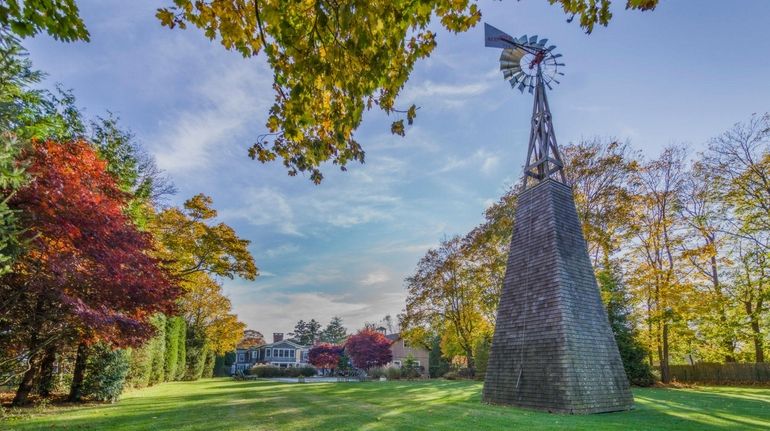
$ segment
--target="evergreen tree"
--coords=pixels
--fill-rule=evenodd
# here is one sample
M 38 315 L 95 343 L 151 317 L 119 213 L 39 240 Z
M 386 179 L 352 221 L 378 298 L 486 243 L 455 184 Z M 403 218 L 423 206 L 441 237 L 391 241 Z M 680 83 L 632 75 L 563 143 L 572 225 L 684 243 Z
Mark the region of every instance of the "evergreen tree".
M 294 330 L 293 340 L 302 345 L 311 345 L 318 341 L 321 335 L 321 324 L 313 318 L 308 323 L 303 320 L 298 321 Z
M 113 349 L 105 343 L 98 343 L 92 347 L 88 359 L 83 387 L 83 396 L 97 400 L 115 402 L 123 392 L 130 367 L 130 352 L 124 349 Z
M 646 359 L 649 353 L 642 343 L 638 341 L 636 332 L 630 320 L 630 313 L 629 296 L 614 265 L 606 263 L 605 268 L 597 271 L 597 279 L 606 307 L 608 316 L 628 379 L 633 384 L 639 386 L 651 386 L 654 382 L 651 366 Z
M 153 318 L 153 323 L 157 332 L 150 342 L 152 346 L 152 357 L 150 379 L 150 386 L 165 381 L 165 365 L 166 343 L 166 316 L 159 314 Z
M 324 330 L 320 333 L 320 341 L 323 342 L 335 344 L 340 344 L 347 336 L 347 331 L 343 324 L 342 319 L 338 316 L 334 316 Z
M 189 381 L 197 380 L 201 378 L 203 374 L 208 352 L 207 340 L 204 332 L 192 327 L 188 327 L 186 345 L 186 371 L 183 379 Z
M 168 381 L 174 380 L 176 374 L 177 358 L 179 346 L 178 345 L 178 326 L 181 319 L 178 317 L 171 317 L 166 320 L 166 329 L 165 333 L 166 347 L 164 354 L 164 362 L 165 380 Z
M 217 356 L 213 350 L 208 350 L 205 360 L 201 377 L 204 378 L 209 378 L 213 377 L 215 369 L 216 358 Z
M 177 329 L 178 342 L 177 340 L 178 348 L 177 357 L 176 374 L 173 380 L 182 380 L 186 372 L 186 354 L 187 332 L 187 325 L 184 319 L 180 319 L 180 324 Z
M 429 376 L 432 378 L 437 378 L 443 376 L 449 369 L 450 364 L 443 356 L 441 350 L 441 337 L 438 335 L 434 335 L 432 339 L 430 352 L 429 353 Z

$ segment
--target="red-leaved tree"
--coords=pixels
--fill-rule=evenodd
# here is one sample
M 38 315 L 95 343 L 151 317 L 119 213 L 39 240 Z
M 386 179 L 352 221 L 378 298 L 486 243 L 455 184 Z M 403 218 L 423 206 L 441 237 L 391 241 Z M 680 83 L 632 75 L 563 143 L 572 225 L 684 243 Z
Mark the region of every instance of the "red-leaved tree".
M 121 190 L 106 170 L 106 164 L 86 141 L 61 143 L 48 141 L 34 143 L 24 159 L 32 181 L 12 198 L 10 206 L 18 211 L 29 242 L 27 253 L 16 262 L 13 272 L 0 279 L 0 333 L 10 334 L 0 340 L 0 346 L 27 358 L 29 366 L 22 379 L 13 403 L 20 404 L 25 402 L 36 377 L 58 351 L 66 347 L 76 348 L 77 354 L 70 397 L 78 400 L 86 362 L 87 346 L 96 341 L 105 341 L 117 347 L 139 345 L 154 334 L 149 318 L 157 312 L 172 313 L 181 290 L 153 256 L 153 242 L 150 234 L 139 230 L 124 212 L 129 196 Z
M 392 354 L 390 348 L 390 341 L 381 333 L 371 329 L 363 329 L 356 334 L 349 337 L 344 346 L 345 351 L 350 358 L 355 367 L 367 370 L 373 367 L 383 366 L 392 360 Z
M 308 353 L 308 361 L 314 366 L 321 369 L 332 370 L 336 369 L 338 365 L 340 357 L 343 355 L 344 350 L 343 346 L 336 345 L 329 343 L 322 343 L 312 347 Z

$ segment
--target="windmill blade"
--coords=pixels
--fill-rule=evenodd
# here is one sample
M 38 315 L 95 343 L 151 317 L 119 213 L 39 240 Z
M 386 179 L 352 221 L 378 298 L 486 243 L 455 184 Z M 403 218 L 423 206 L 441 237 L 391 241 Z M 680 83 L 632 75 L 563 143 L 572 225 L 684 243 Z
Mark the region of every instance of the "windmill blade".
M 549 39 L 545 38 L 539 41 L 537 45 L 542 48 L 543 47 L 544 47 L 548 40 Z
M 530 36 L 528 43 L 530 45 L 535 45 L 538 39 L 538 37 L 539 36 L 535 35 L 531 37 Z
M 500 69 L 503 70 L 517 68 L 519 68 L 519 64 L 518 62 L 510 61 L 501 61 L 500 64 Z
M 515 45 L 514 38 L 502 31 L 486 23 L 485 24 L 485 46 L 488 47 L 505 48 L 509 48 L 514 45 Z
M 551 51 L 555 49 L 556 49 L 556 45 L 553 45 L 549 46 L 546 50 L 550 52 Z
M 525 86 L 525 84 L 524 83 L 520 83 L 518 87 L 518 89 L 519 89 L 521 93 L 523 93 Z
M 559 54 L 555 54 L 554 53 L 553 58 L 557 58 L 562 57 L 562 54 L 558 53 Z M 554 47 L 555 49 L 555 46 Z
M 517 43 L 522 44 L 526 44 L 528 40 L 528 36 L 527 35 L 523 35 L 517 40 L 516 41 Z
M 522 57 L 523 57 L 525 53 L 523 49 L 517 48 L 509 48 L 503 50 L 500 57 L 500 61 L 508 61 L 519 62 Z

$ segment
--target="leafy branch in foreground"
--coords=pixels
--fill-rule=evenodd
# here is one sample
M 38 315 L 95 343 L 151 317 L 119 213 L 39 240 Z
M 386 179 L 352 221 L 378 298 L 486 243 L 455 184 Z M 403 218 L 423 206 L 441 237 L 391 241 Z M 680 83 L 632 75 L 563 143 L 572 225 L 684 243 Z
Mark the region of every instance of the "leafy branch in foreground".
M 275 99 L 266 124 L 268 133 L 261 135 L 249 150 L 250 157 L 264 163 L 281 158 L 290 175 L 308 171 L 314 183 L 322 182 L 321 163 L 331 160 L 344 171 L 349 161 L 364 162 L 365 152 L 353 135 L 362 120 L 363 112 L 377 106 L 388 114 L 405 114 L 409 126 L 417 115 L 415 104 L 403 109 L 396 109 L 396 99 L 410 75 L 417 60 L 429 56 L 436 45 L 436 34 L 427 28 L 434 15 L 444 28 L 453 32 L 465 32 L 480 22 L 481 12 L 477 5 L 469 0 L 306 0 L 289 2 L 278 0 L 173 0 L 173 5 L 159 8 L 156 15 L 163 26 L 185 28 L 189 24 L 202 29 L 209 40 L 217 39 L 226 49 L 238 51 L 245 57 L 255 56 L 263 50 L 274 73 L 273 84 Z M 89 40 L 90 36 L 81 17 L 75 0 L 0 0 L 0 27 L 22 37 L 33 36 L 43 31 L 62 41 Z M 589 34 L 596 24 L 606 26 L 612 17 L 612 0 L 546 0 L 552 4 L 559 4 L 572 21 L 577 15 L 581 26 Z M 626 9 L 651 10 L 660 0 L 625 0 Z M 405 136 L 404 117 L 391 122 L 391 133 Z
M 415 105 L 397 110 L 396 101 L 417 60 L 429 56 L 436 46 L 436 34 L 428 28 L 434 15 L 444 28 L 453 32 L 466 32 L 481 20 L 481 12 L 475 3 L 468 0 L 412 0 L 362 1 L 310 0 L 294 2 L 274 0 L 245 0 L 209 1 L 175 0 L 173 6 L 158 9 L 157 16 L 163 26 L 185 28 L 188 24 L 200 28 L 209 39 L 217 39 L 227 50 L 234 50 L 246 57 L 256 56 L 263 50 L 272 69 L 275 100 L 266 123 L 268 133 L 261 135 L 249 150 L 250 157 L 264 163 L 281 158 L 290 175 L 308 171 L 314 183 L 322 182 L 321 163 L 330 160 L 344 170 L 349 161 L 364 162 L 365 152 L 354 136 L 365 110 L 377 107 L 389 114 L 406 114 L 406 122 L 411 125 L 418 109 Z M 581 26 L 589 33 L 596 23 L 606 25 L 609 21 L 611 0 L 547 0 L 551 3 L 560 3 L 565 12 L 573 17 L 579 14 Z M 654 8 L 658 0 L 627 0 L 626 8 L 646 10 Z M 392 134 L 405 136 L 404 118 L 391 123 Z

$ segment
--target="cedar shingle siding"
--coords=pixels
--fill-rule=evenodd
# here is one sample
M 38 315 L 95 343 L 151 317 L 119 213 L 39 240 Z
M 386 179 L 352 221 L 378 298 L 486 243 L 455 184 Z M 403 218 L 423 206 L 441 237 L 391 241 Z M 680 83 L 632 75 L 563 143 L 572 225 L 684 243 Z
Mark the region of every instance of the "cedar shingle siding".
M 516 208 L 514 229 L 485 380 L 483 398 L 486 402 L 568 413 L 589 413 L 632 409 L 633 401 L 628 382 L 600 295 L 586 247 L 570 187 L 551 180 L 545 181 L 521 193 Z

